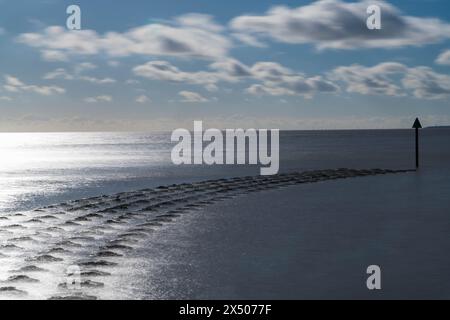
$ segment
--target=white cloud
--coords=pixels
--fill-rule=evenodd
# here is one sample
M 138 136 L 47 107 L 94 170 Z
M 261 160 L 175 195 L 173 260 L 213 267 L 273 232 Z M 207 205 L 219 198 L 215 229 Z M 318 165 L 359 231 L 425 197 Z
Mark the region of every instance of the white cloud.
M 205 87 L 206 90 L 210 92 L 217 92 L 219 89 L 217 85 L 215 84 L 207 84 Z
M 205 71 L 189 72 L 183 71 L 169 62 L 165 61 L 151 61 L 139 66 L 133 67 L 133 73 L 138 76 L 154 80 L 174 82 L 181 82 L 193 84 L 206 85 L 215 84 L 221 81 L 232 82 L 238 82 L 239 78 L 251 76 L 251 70 L 247 66 L 236 60 L 232 59 L 225 59 L 212 63 L 209 67 L 211 71 Z
M 7 96 L 0 96 L 0 101 L 12 101 L 12 98 L 11 98 Z
M 43 51 L 52 50 L 50 51 L 60 52 L 63 54 L 68 54 L 72 53 L 88 55 L 98 54 L 100 51 L 100 40 L 101 40 L 96 32 L 91 30 L 81 30 L 76 32 L 72 32 L 60 26 L 49 26 L 41 33 L 26 33 L 19 36 L 17 40 L 21 43 L 34 47 L 39 48 Z
M 372 67 L 368 67 L 357 65 L 339 67 L 332 71 L 329 76 L 333 80 L 345 82 L 347 92 L 368 95 L 406 96 L 410 90 L 414 97 L 422 99 L 444 99 L 450 97 L 450 76 L 437 73 L 428 67 L 408 67 L 402 64 L 394 62 L 385 62 Z
M 403 89 L 399 85 L 395 84 L 395 80 L 391 76 L 404 74 L 407 70 L 406 66 L 399 63 L 389 62 L 387 63 L 382 63 L 373 67 L 365 67 L 360 65 L 342 66 L 335 69 L 330 76 L 333 79 L 343 81 L 347 86 L 347 92 L 352 93 L 356 93 L 368 95 L 373 95 L 377 94 L 381 95 L 398 96 L 404 95 Z
M 95 84 L 110 84 L 118 82 L 114 79 L 110 78 L 98 78 L 86 76 L 80 76 L 78 79 L 80 80 L 89 82 Z
M 185 72 L 180 70 L 180 69 L 166 61 L 152 61 L 142 65 L 133 68 L 133 73 L 138 76 L 154 80 L 173 82 L 196 84 L 208 86 L 217 84 L 220 81 L 234 81 L 233 78 L 221 73 L 208 71 L 192 72 Z
M 334 93 L 339 92 L 340 88 L 330 80 L 325 79 L 321 76 L 308 77 L 303 74 L 295 72 L 277 63 L 271 62 L 260 62 L 255 64 L 251 67 L 250 72 L 253 78 L 259 80 L 263 84 L 256 84 L 249 87 L 246 91 L 251 94 L 256 95 L 289 96 L 293 96 L 297 95 L 309 98 L 318 93 Z
M 229 59 L 222 60 L 224 61 L 214 63 L 209 66 L 211 70 L 206 71 L 190 72 L 182 71 L 177 67 L 166 61 L 152 61 L 140 66 L 133 68 L 133 73 L 138 76 L 153 80 L 202 85 L 207 90 L 211 92 L 218 91 L 218 83 L 223 81 L 231 83 L 238 82 L 240 76 L 238 67 L 232 70 L 232 67 L 227 64 L 234 64 L 247 68 L 235 60 Z
M 338 92 L 339 88 L 330 81 L 325 79 L 320 76 L 308 77 L 284 67 L 277 63 L 269 62 L 259 62 L 250 67 L 234 59 L 226 59 L 212 63 L 209 67 L 211 71 L 187 72 L 183 71 L 166 61 L 152 61 L 134 68 L 133 71 L 136 75 L 154 80 L 193 84 L 203 85 L 207 91 L 213 92 L 217 91 L 219 82 L 237 83 L 241 81 L 256 81 L 260 83 L 251 86 L 246 91 L 251 94 L 260 95 L 296 95 L 303 96 L 308 98 L 317 93 L 331 93 Z
M 76 80 L 89 82 L 95 84 L 112 84 L 117 82 L 116 80 L 108 77 L 104 78 L 98 78 L 90 76 L 79 74 L 86 70 L 90 70 L 96 68 L 96 66 L 89 63 L 83 63 L 75 66 L 74 70 L 74 74 L 69 73 L 66 69 L 62 68 L 57 69 L 44 75 L 42 79 L 49 80 L 55 79 L 72 80 Z
M 38 94 L 48 96 L 56 94 L 61 94 L 65 93 L 65 89 L 62 88 L 57 86 L 38 86 L 33 85 L 29 86 L 23 87 L 24 90 L 31 91 Z
M 74 78 L 74 76 L 70 74 L 63 68 L 59 68 L 55 70 L 44 75 L 43 78 L 43 79 L 48 80 L 58 79 L 73 80 Z
M 91 103 L 107 102 L 112 102 L 113 100 L 113 98 L 111 96 L 107 95 L 99 95 L 101 96 L 91 97 L 85 98 L 84 102 Z
M 87 55 L 106 54 L 112 57 L 124 57 L 132 55 L 155 56 L 168 56 L 191 57 L 206 59 L 215 59 L 226 56 L 232 45 L 231 41 L 221 33 L 222 28 L 214 23 L 211 17 L 203 15 L 190 15 L 178 17 L 172 25 L 157 23 L 150 24 L 131 29 L 123 33 L 111 32 L 101 35 L 92 30 L 82 30 L 73 32 L 59 26 L 52 26 L 47 28 L 41 33 L 29 33 L 21 34 L 17 40 L 21 43 L 40 49 L 45 58 L 58 56 L 56 52 L 61 53 L 60 57 L 72 55 Z
M 182 102 L 192 103 L 196 102 L 200 103 L 204 102 L 208 102 L 209 100 L 198 93 L 189 91 L 182 91 L 178 94 L 183 98 Z
M 6 91 L 10 92 L 14 92 L 15 93 L 20 91 L 18 87 L 13 86 L 9 85 L 4 85 L 3 87 Z
M 237 79 L 251 76 L 251 71 L 249 67 L 239 61 L 235 59 L 228 58 L 215 62 L 210 65 L 210 68 L 215 70 L 222 75 L 221 77 L 231 82 L 237 81 Z
M 5 78 L 6 84 L 10 86 L 17 87 L 25 86 L 25 84 L 17 78 L 14 77 L 9 75 L 6 75 Z
M 64 52 L 55 50 L 42 50 L 41 53 L 43 60 L 51 62 L 63 62 L 68 61 L 68 57 L 67 56 Z
M 255 47 L 263 48 L 267 47 L 267 44 L 266 44 L 258 39 L 259 38 L 250 34 L 240 33 L 234 33 L 231 35 L 242 43 L 250 46 Z
M 443 99 L 449 95 L 448 86 L 448 76 L 440 74 L 424 67 L 410 68 L 403 64 L 395 62 L 386 62 L 370 67 L 356 65 L 337 67 L 325 76 L 319 75 L 310 76 L 294 71 L 275 62 L 257 62 L 252 66 L 248 66 L 234 59 L 225 59 L 212 63 L 209 67 L 210 71 L 186 72 L 181 70 L 166 61 L 152 61 L 140 66 L 135 67 L 133 71 L 136 75 L 154 80 L 166 81 L 201 85 L 211 92 L 217 91 L 219 82 L 223 81 L 231 83 L 246 82 L 252 82 L 245 91 L 249 94 L 260 96 L 264 95 L 277 96 L 301 96 L 305 98 L 312 98 L 315 94 L 328 93 L 337 93 L 341 91 L 340 83 L 343 83 L 347 92 L 368 95 L 406 96 L 410 91 L 416 98 L 427 99 Z
M 431 68 L 427 67 L 417 67 L 413 68 L 409 68 L 408 72 L 402 81 L 404 87 L 413 91 L 415 97 L 425 99 L 445 99 L 450 97 L 450 76 L 434 72 Z
M 48 96 L 56 94 L 61 94 L 65 93 L 65 89 L 57 86 L 46 86 L 30 85 L 26 84 L 17 78 L 6 74 L 5 79 L 6 84 L 2 87 L 7 91 L 16 93 L 21 92 L 32 92 L 41 95 Z
M 437 64 L 446 65 L 450 65 L 450 50 L 447 50 L 438 56 L 438 57 L 436 61 Z
M 259 96 L 266 95 L 277 96 L 292 95 L 296 94 L 291 90 L 289 90 L 285 88 L 267 86 L 259 84 L 255 84 L 250 86 L 250 87 L 246 89 L 246 92 L 250 94 Z
M 193 13 L 189 13 L 176 18 L 176 20 L 181 26 L 201 29 L 211 31 L 218 33 L 224 31 L 224 27 L 220 25 L 215 22 L 213 17 L 209 15 L 203 14 Z
M 339 0 L 320 0 L 307 5 L 294 8 L 279 6 L 272 8 L 264 15 L 245 15 L 237 17 L 231 21 L 230 26 L 234 32 L 252 36 L 248 39 L 272 39 L 279 42 L 294 44 L 313 44 L 320 49 L 391 48 L 422 45 L 436 43 L 450 39 L 450 24 L 435 18 L 423 18 L 403 15 L 396 7 L 384 1 L 373 1 L 365 0 L 357 2 L 346 2 Z M 367 7 L 375 3 L 380 5 L 382 10 L 382 29 L 374 31 L 367 28 L 366 23 L 367 16 L 366 11 Z
M 137 97 L 135 101 L 138 103 L 143 104 L 148 103 L 146 102 L 151 102 L 151 100 L 148 96 L 144 95 L 141 95 Z

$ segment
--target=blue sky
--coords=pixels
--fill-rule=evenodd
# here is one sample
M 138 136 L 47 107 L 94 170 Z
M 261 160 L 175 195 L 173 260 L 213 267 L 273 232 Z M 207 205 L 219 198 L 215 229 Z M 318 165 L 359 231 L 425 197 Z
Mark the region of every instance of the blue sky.
M 375 128 L 409 127 L 416 116 L 423 117 L 425 125 L 441 125 L 450 123 L 450 4 L 445 0 L 379 1 L 270 1 L 266 0 L 226 1 L 114 1 L 0 0 L 0 131 L 157 130 L 192 126 L 192 120 L 203 120 L 210 126 L 224 128 L 247 127 L 294 129 Z M 82 31 L 71 31 L 66 28 L 66 7 L 72 4 L 80 5 L 82 13 Z M 365 23 L 367 16 L 365 10 L 369 4 L 380 4 L 382 15 L 382 30 L 368 30 Z

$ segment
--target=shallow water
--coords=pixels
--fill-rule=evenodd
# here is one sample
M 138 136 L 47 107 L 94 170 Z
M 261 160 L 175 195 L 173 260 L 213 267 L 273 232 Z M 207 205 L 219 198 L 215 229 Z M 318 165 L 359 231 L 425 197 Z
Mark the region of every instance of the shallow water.
M 75 294 L 83 298 L 140 298 L 189 297 L 189 292 L 185 295 L 170 292 L 170 287 L 163 284 L 176 280 L 177 274 L 166 275 L 160 278 L 148 277 L 156 284 L 146 283 L 152 290 L 142 291 L 142 269 L 146 274 L 157 275 L 163 266 L 174 264 L 181 275 L 191 267 L 171 258 L 170 251 L 149 251 L 146 244 L 163 243 L 172 225 L 189 227 L 189 213 L 195 211 L 208 212 L 208 206 L 218 201 L 228 202 L 236 196 L 259 191 L 259 187 L 278 188 L 280 183 L 291 185 L 292 181 L 281 182 L 279 177 L 257 180 L 250 179 L 218 180 L 225 177 L 257 175 L 258 167 L 233 166 L 229 167 L 176 167 L 170 164 L 169 158 L 171 146 L 168 133 L 148 134 L 87 133 L 83 134 L 3 134 L 0 150 L 2 155 L 0 177 L 1 191 L 0 239 L 2 243 L 0 259 L 0 298 L 47 298 L 68 296 Z M 411 168 L 413 164 L 414 135 L 408 130 L 392 131 L 282 132 L 280 153 L 282 173 L 315 169 L 348 167 L 357 168 Z M 419 175 L 430 181 L 430 177 L 450 176 L 450 130 L 422 130 L 423 166 Z M 66 289 L 67 269 L 72 265 L 78 266 L 83 273 L 82 288 L 74 293 Z M 210 179 L 217 180 L 191 185 L 177 185 L 170 188 L 148 189 L 161 185 L 197 181 L 204 181 Z M 447 202 L 433 204 L 446 210 Z M 174 242 L 183 250 L 183 238 Z M 257 214 L 260 210 L 255 206 L 251 214 Z M 435 180 L 445 184 L 449 183 L 448 179 Z M 323 196 L 318 187 L 317 200 Z M 427 183 L 426 193 L 433 192 Z M 436 185 L 438 191 L 447 185 Z M 171 247 L 175 246 L 172 235 Z
M 134 275 L 143 273 L 140 266 L 162 256 L 165 252 L 148 255 L 149 240 L 153 238 L 164 239 L 169 226 L 175 224 L 184 224 L 187 217 L 206 212 L 211 205 L 254 193 L 289 187 L 294 185 L 377 175 L 405 174 L 405 171 L 367 170 L 357 170 L 339 169 L 285 174 L 268 177 L 248 177 L 213 180 L 190 184 L 182 184 L 78 200 L 50 206 L 16 214 L 4 215 L 0 225 L 2 232 L 0 239 L 1 246 L 0 291 L 6 298 L 49 299 L 74 298 L 141 298 L 142 295 L 134 295 L 130 285 Z M 125 293 L 116 292 L 115 288 L 121 288 Z M 143 285 L 137 285 L 134 290 L 139 290 Z M 118 281 L 127 282 L 119 286 Z M 163 294 L 153 298 L 162 298 Z

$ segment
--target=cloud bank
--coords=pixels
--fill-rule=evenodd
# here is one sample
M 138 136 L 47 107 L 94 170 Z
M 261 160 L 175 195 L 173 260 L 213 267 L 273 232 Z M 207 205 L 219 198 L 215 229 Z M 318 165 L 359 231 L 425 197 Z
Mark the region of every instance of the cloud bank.
M 372 1 L 348 2 L 337 0 L 320 0 L 307 5 L 294 8 L 283 6 L 278 6 L 271 9 L 264 15 L 244 15 L 235 18 L 229 23 L 234 32 L 246 36 L 248 45 L 254 42 L 257 46 L 261 44 L 261 39 L 269 39 L 279 42 L 291 44 L 311 44 L 320 49 L 346 49 L 369 48 L 396 48 L 408 46 L 420 46 L 439 42 L 450 39 L 450 24 L 435 18 L 422 18 L 410 16 L 405 16 L 394 6 L 384 1 Z M 379 4 L 382 10 L 382 29 L 374 31 L 367 28 L 366 23 L 367 16 L 366 11 L 367 7 L 374 4 Z
M 338 67 L 331 72 L 329 78 L 345 83 L 346 91 L 350 93 L 357 93 L 367 95 L 407 96 L 410 90 L 414 97 L 422 99 L 444 99 L 450 97 L 450 76 L 444 74 L 440 74 L 427 67 L 422 66 L 414 67 L 409 67 L 403 64 L 392 62 L 385 62 L 372 67 L 367 67 L 355 64 L 356 65 Z
M 40 49 L 43 59 L 50 61 L 65 61 L 72 55 L 90 55 L 105 54 L 111 57 L 125 57 L 133 55 L 152 56 L 167 56 L 190 57 L 205 59 L 213 59 L 226 56 L 233 43 L 223 34 L 221 27 L 214 23 L 211 15 L 189 14 L 177 18 L 172 24 L 153 23 L 134 28 L 122 33 L 118 32 L 108 32 L 104 34 L 100 34 L 92 30 L 82 30 L 74 32 L 59 26 L 51 26 L 39 33 L 26 33 L 19 36 L 16 41 Z

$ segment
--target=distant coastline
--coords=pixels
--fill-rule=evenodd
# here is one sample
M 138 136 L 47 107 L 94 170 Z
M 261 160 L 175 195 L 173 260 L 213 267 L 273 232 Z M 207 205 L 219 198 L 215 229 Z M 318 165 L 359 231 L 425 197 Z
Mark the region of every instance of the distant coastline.
M 446 125 L 448 126 L 431 126 L 424 128 L 427 129 L 450 129 L 450 125 Z

